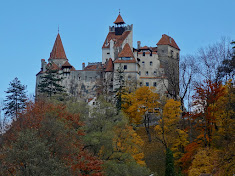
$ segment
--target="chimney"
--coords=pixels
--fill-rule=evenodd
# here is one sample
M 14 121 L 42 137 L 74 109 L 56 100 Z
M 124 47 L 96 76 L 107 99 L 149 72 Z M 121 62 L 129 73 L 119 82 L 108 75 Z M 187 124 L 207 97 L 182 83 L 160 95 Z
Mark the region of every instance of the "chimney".
M 45 59 L 41 59 L 41 71 L 44 71 L 42 72 L 46 71 L 46 64 Z
M 83 71 L 85 67 L 85 63 L 82 63 L 82 69 Z
M 137 41 L 137 49 L 140 49 L 141 45 L 141 41 Z

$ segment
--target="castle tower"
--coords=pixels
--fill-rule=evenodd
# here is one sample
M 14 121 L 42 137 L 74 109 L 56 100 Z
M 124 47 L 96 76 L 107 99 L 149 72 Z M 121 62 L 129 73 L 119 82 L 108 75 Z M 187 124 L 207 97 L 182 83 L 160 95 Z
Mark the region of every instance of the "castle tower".
M 114 26 L 109 26 L 109 32 L 106 38 L 102 47 L 102 63 L 105 64 L 109 59 L 110 57 L 114 62 L 117 58 L 118 60 L 118 55 L 122 50 L 126 43 L 128 43 L 132 50 L 133 48 L 133 34 L 132 29 L 133 31 L 133 25 L 125 25 L 125 23 L 122 17 L 119 12 L 119 14 L 118 16 L 114 22 Z
M 168 80 L 168 94 L 173 98 L 177 99 L 179 95 L 179 59 L 180 49 L 173 38 L 165 34 L 163 34 L 162 37 L 157 44 L 157 50 L 160 62 L 163 67 Z
M 53 62 L 60 67 L 67 61 L 68 61 L 68 60 L 65 53 L 61 38 L 59 32 L 58 34 L 55 41 L 52 51 L 51 51 L 49 59 L 48 58 L 49 63 Z

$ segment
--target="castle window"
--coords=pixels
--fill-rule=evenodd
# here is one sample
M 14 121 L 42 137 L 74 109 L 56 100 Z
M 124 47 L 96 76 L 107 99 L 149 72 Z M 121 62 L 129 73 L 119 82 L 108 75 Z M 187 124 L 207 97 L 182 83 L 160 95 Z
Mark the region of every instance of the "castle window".
M 142 86 L 142 82 L 140 82 L 140 86 Z
M 179 53 L 177 53 L 177 59 L 179 59 Z
M 141 76 L 141 71 L 139 71 L 139 75 Z
M 173 57 L 173 50 L 171 50 L 171 57 Z
M 157 73 L 155 70 L 153 73 L 156 77 Z
M 150 52 L 150 56 L 152 56 L 152 52 Z
M 146 86 L 149 86 L 149 82 L 146 82 Z
M 162 53 L 164 53 L 164 50 L 162 50 Z
M 152 66 L 153 62 L 151 60 L 150 62 L 150 66 Z
M 80 81 L 81 78 L 82 77 L 78 77 Z
M 144 63 L 146 62 L 142 61 L 143 66 L 146 64 Z
M 153 86 L 156 87 L 157 85 L 157 83 L 155 82 L 153 82 Z
M 111 54 L 109 52 L 106 54 Z
M 145 52 L 143 52 L 143 56 L 145 56 Z
M 146 71 L 146 76 L 148 76 L 148 71 Z
M 128 69 L 127 68 L 127 65 L 124 65 L 124 70 Z

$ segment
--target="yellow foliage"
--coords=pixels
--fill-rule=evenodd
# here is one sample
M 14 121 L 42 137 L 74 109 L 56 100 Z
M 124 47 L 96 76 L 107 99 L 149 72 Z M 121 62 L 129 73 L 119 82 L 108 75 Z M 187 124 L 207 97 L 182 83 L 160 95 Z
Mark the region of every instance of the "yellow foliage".
M 149 110 L 154 110 L 154 108 L 158 108 L 159 106 L 159 95 L 153 91 L 155 91 L 155 88 L 151 87 L 150 88 L 145 86 L 138 88 L 135 92 L 128 94 L 122 95 L 122 98 L 124 102 L 122 105 L 122 107 L 123 111 L 127 114 L 130 119 L 131 124 L 132 122 L 137 124 L 141 123 L 144 114 Z
M 119 151 L 125 153 L 130 153 L 137 163 L 141 165 L 145 165 L 144 157 L 144 153 L 142 151 L 142 147 L 144 144 L 143 140 L 138 135 L 133 129 L 131 126 L 126 125 L 125 127 L 117 127 L 115 130 L 116 136 L 113 140 L 113 143 L 116 151 Z
M 193 160 L 192 165 L 189 169 L 189 176 L 199 176 L 203 173 L 211 174 L 212 172 L 216 172 L 216 170 L 218 166 L 218 155 L 217 151 L 212 149 L 207 148 L 205 149 L 199 149 L 196 155 L 195 155 Z
M 126 124 L 127 125 L 119 125 L 114 128 L 115 135 L 113 139 L 112 153 L 110 157 L 108 158 L 111 160 L 121 156 L 122 160 L 124 158 L 122 157 L 124 153 L 127 153 L 131 155 L 133 159 L 135 159 L 137 163 L 143 166 L 145 166 L 146 165 L 144 159 L 144 154 L 142 150 L 142 145 L 143 147 L 144 143 L 140 136 L 134 131 L 132 127 Z M 104 146 L 102 147 L 101 148 L 99 154 L 100 157 L 105 155 L 106 151 L 107 152 Z M 125 159 L 124 159 L 127 163 L 129 159 L 128 157 Z

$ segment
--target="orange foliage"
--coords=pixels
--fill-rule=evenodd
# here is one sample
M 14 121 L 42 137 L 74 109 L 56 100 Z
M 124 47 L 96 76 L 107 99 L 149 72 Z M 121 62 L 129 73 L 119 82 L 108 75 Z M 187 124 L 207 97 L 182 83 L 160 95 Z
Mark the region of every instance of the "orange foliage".
M 27 105 L 25 113 L 20 115 L 19 119 L 13 122 L 10 130 L 6 133 L 5 138 L 7 139 L 6 143 L 10 144 L 10 142 L 16 140 L 17 134 L 21 131 L 27 129 L 40 130 L 43 121 L 47 118 L 55 118 L 60 121 L 64 124 L 65 128 L 70 129 L 73 131 L 76 130 L 76 135 L 71 134 L 69 133 L 65 133 L 67 134 L 66 138 L 72 142 L 63 146 L 69 151 L 76 151 L 69 153 L 64 153 L 59 157 L 65 162 L 67 166 L 71 168 L 74 175 L 93 176 L 99 176 L 103 175 L 102 168 L 101 166 L 103 162 L 84 149 L 80 136 L 84 135 L 84 131 L 79 128 L 84 125 L 79 119 L 79 114 L 71 114 L 66 110 L 66 106 L 59 104 L 56 105 L 51 103 L 43 102 L 39 101 L 35 103 L 29 102 Z M 52 135 L 49 129 L 40 133 L 41 137 L 46 136 Z M 57 134 L 58 139 L 56 139 L 58 145 L 64 141 L 64 136 L 58 136 Z M 57 153 L 54 154 L 57 155 Z

